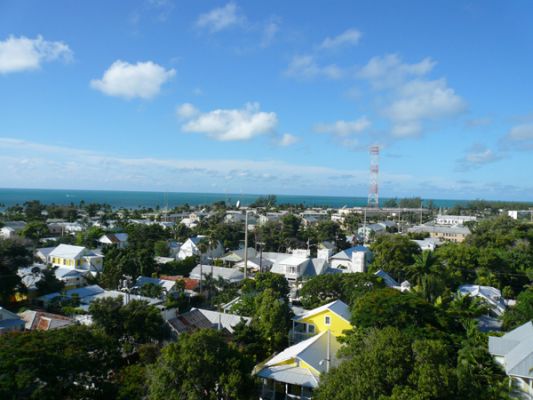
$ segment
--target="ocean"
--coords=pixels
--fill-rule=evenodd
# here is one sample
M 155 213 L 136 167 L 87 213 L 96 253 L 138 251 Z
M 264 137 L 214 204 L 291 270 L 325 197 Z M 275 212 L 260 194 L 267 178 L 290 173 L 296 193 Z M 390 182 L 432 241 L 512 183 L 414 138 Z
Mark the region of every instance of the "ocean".
M 167 207 L 172 208 L 176 206 L 187 204 L 192 206 L 212 204 L 217 201 L 224 201 L 230 204 L 235 204 L 239 200 L 241 205 L 249 205 L 262 195 L 252 194 L 198 193 L 174 192 L 119 191 L 99 190 L 73 190 L 51 189 L 22 189 L 0 188 L 0 206 L 7 207 L 33 200 L 38 200 L 44 204 L 79 204 L 82 200 L 86 203 L 106 203 L 115 208 Z M 303 204 L 308 207 L 316 206 L 338 208 L 345 206 L 350 207 L 363 206 L 367 204 L 367 197 L 345 197 L 298 195 L 276 195 L 278 204 Z M 465 204 L 469 200 L 453 200 L 433 199 L 435 206 L 446 208 L 452 207 L 457 204 Z M 385 201 L 386 197 L 380 201 Z

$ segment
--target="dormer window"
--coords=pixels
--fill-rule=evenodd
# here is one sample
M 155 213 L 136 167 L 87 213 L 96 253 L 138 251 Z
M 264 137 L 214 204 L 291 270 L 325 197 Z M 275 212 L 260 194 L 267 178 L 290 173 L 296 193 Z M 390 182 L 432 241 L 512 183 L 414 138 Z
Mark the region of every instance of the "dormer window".
M 331 321 L 330 320 L 330 316 L 325 316 L 325 325 L 329 326 Z

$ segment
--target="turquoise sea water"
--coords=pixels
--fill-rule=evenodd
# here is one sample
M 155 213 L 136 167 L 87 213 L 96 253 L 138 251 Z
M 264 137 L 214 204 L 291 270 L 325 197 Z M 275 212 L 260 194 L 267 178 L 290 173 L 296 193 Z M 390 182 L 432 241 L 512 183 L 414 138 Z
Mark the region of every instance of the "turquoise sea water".
M 250 204 L 261 195 L 253 194 L 196 193 L 166 192 L 118 191 L 90 190 L 62 190 L 40 189 L 0 189 L 0 203 L 6 207 L 32 200 L 38 200 L 45 204 L 67 204 L 71 203 L 78 204 L 83 200 L 87 203 L 108 203 L 114 208 L 128 208 L 165 206 L 172 207 L 185 204 L 194 205 L 204 205 L 219 201 L 225 201 L 234 205 L 238 200 L 244 205 Z M 367 197 L 344 197 L 322 196 L 290 195 L 277 195 L 278 204 L 302 204 L 306 206 L 343 207 L 365 206 L 367 202 Z M 458 204 L 465 204 L 468 200 L 450 200 L 434 199 L 434 204 L 438 207 L 448 208 Z

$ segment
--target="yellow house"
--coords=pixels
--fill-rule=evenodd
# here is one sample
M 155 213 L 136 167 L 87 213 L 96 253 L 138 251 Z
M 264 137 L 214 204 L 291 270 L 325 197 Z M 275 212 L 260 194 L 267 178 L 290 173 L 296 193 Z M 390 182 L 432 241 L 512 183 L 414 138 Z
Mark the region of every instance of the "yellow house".
M 291 332 L 291 338 L 293 342 L 298 342 L 316 334 L 324 332 L 328 330 L 331 331 L 332 335 L 337 337 L 342 335 L 344 330 L 348 330 L 352 328 L 350 321 L 351 316 L 349 308 L 344 302 L 337 300 L 322 306 L 314 309 L 293 318 L 293 328 Z
M 321 374 L 328 371 L 330 367 L 336 366 L 338 362 L 336 355 L 340 345 L 337 339 L 346 330 L 351 329 L 349 308 L 343 301 L 338 300 L 309 311 L 294 318 L 291 336 L 296 343 L 255 367 L 254 372 L 262 381 L 260 400 L 295 399 L 307 400 L 312 399 L 313 390 L 318 387 Z
M 103 266 L 103 255 L 98 254 L 93 251 L 81 246 L 76 246 L 64 244 L 61 244 L 48 254 L 48 263 L 54 266 L 61 267 L 84 270 L 95 272 L 101 271 Z

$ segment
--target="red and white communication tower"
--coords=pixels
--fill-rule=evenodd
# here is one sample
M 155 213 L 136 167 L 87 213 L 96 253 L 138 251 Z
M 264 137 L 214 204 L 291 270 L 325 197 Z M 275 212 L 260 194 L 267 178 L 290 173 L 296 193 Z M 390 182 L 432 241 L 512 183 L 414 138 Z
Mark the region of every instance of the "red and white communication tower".
M 379 166 L 379 154 L 380 150 L 379 145 L 372 145 L 369 150 L 370 156 L 370 181 L 368 199 L 368 207 L 379 208 L 379 193 L 378 188 Z

